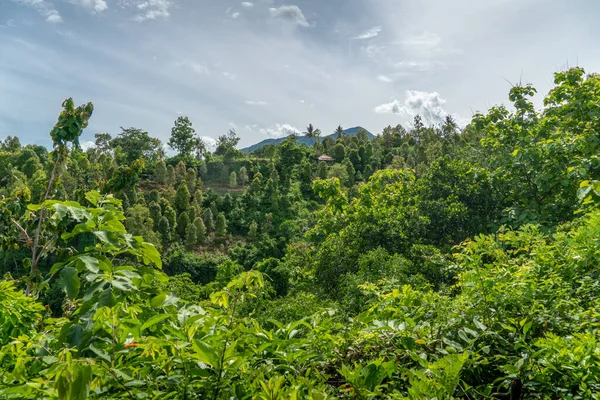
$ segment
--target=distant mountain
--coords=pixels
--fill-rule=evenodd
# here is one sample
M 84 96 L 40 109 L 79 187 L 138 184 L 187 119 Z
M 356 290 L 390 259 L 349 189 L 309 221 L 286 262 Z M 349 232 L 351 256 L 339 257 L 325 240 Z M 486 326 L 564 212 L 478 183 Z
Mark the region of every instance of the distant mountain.
M 250 153 L 255 151 L 261 148 L 266 145 L 271 144 L 278 144 L 282 142 L 288 138 L 283 136 L 282 138 L 270 139 L 266 139 L 260 142 L 246 148 L 240 150 L 245 153 Z M 374 139 L 374 135 L 365 129 L 361 127 L 354 127 L 343 130 L 343 134 L 349 136 L 355 136 L 360 130 L 364 130 L 367 134 L 370 140 Z M 299 136 L 297 140 L 298 145 L 305 144 L 308 146 L 312 146 L 314 142 L 314 139 L 303 136 Z M 338 134 L 334 133 L 328 136 L 320 137 L 321 141 L 325 139 L 325 137 L 331 137 L 335 140 Z

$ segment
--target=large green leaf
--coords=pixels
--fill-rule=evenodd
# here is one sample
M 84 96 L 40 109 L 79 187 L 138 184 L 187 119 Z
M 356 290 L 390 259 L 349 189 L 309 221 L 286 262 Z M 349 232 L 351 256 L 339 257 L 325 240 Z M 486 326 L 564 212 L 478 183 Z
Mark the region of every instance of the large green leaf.
M 109 362 L 111 361 L 110 356 L 104 351 L 91 344 L 89 347 L 89 349 L 97 355 L 97 356 L 106 361 Z
M 140 247 L 141 249 L 143 260 L 146 265 L 152 263 L 156 265 L 159 269 L 162 269 L 162 261 L 159 253 L 155 246 L 147 242 L 143 242 Z
M 94 190 L 92 191 L 88 191 L 85 196 L 85 197 L 92 205 L 97 206 L 101 198 L 101 194 L 98 192 Z
M 142 332 L 146 329 L 153 326 L 158 323 L 167 319 L 171 317 L 171 315 L 169 314 L 159 314 L 154 316 L 149 319 L 142 325 L 141 330 Z
M 195 352 L 195 356 L 202 362 L 213 367 L 218 367 L 219 363 L 219 357 L 217 351 L 213 347 L 206 343 L 202 341 L 198 340 L 193 340 L 193 348 Z
M 80 281 L 78 275 L 77 269 L 73 267 L 66 267 L 61 270 L 60 274 L 60 278 L 59 282 L 67 294 L 69 298 L 75 298 L 79 292 L 80 286 Z
M 92 373 L 92 369 L 90 365 L 77 364 L 75 368 L 73 379 L 70 390 L 70 400 L 84 400 L 88 398 L 89 393 L 92 380 L 93 376 Z
M 96 273 L 99 271 L 99 260 L 93 257 L 84 255 L 83 256 L 79 256 L 78 261 L 78 265 L 82 270 L 84 266 L 89 272 Z
M 100 295 L 98 299 L 98 304 L 101 308 L 105 306 L 110 307 L 114 306 L 117 302 L 116 296 L 113 294 L 113 290 L 112 287 L 107 287 L 109 288 L 104 289 Z
M 93 232 L 93 233 L 101 242 L 115 246 L 119 246 L 120 245 L 119 241 L 119 237 L 115 233 L 108 231 L 95 231 L 97 232 Z
M 158 295 L 151 299 L 150 304 L 152 307 L 157 308 L 161 307 L 163 304 L 167 296 L 167 294 L 166 293 L 162 293 Z
M 70 232 L 64 233 L 61 235 L 61 239 L 66 240 L 68 240 L 77 235 L 81 233 L 91 232 L 92 230 L 93 225 L 93 221 L 87 221 L 89 222 L 77 224 L 74 229 Z

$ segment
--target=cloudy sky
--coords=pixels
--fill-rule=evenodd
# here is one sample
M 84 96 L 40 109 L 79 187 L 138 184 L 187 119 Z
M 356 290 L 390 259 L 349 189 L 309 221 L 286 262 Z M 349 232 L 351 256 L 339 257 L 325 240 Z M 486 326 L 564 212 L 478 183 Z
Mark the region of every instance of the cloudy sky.
M 407 124 L 417 112 L 433 124 L 449 113 L 466 122 L 474 112 L 505 101 L 510 82 L 531 82 L 543 93 L 552 85 L 552 73 L 569 65 L 581 64 L 589 71 L 600 71 L 599 30 L 600 1 L 592 0 L 257 0 L 244 1 L 216 0 L 0 0 L 0 136 L 17 135 L 26 143 L 49 144 L 48 134 L 66 97 L 73 97 L 77 104 L 92 101 L 96 109 L 83 140 L 92 140 L 95 132 L 119 133 L 119 126 L 142 128 L 166 142 L 175 119 L 180 115 L 188 115 L 200 136 L 216 137 L 234 126 L 245 146 L 266 138 L 302 131 L 309 122 L 328 134 L 339 124 L 345 127 L 360 125 L 377 134 L 386 125 Z

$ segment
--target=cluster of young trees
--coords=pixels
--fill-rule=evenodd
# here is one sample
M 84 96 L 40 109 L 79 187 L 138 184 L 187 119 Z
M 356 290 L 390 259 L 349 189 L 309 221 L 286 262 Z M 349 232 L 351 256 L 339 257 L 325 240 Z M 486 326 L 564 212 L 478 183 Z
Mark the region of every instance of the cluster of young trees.
M 310 124 L 305 133 L 313 145 L 298 145 L 296 136 L 246 155 L 235 148 L 240 140 L 233 130 L 219 138 L 215 152 L 209 152 L 186 117 L 176 119 L 168 144 L 178 154 L 167 158 L 161 142 L 139 128 L 126 128 L 117 136 L 96 134 L 96 146 L 82 152 L 77 141 L 93 111 L 91 103 L 77 107 L 69 98 L 51 134 L 53 151 L 8 137 L 0 143 L 0 267 L 5 279 L 0 282 L 0 395 L 4 398 L 178 398 L 324 399 L 329 398 L 447 399 L 458 398 L 596 398 L 600 392 L 599 293 L 600 147 L 600 77 L 574 68 L 555 74 L 555 86 L 545 98 L 542 110 L 534 109 L 532 86 L 515 86 L 510 92 L 511 109 L 500 105 L 478 115 L 462 130 L 450 116 L 439 126 L 426 127 L 418 116 L 410 128 L 388 127 L 372 140 L 365 131 L 346 136 L 340 126 L 332 138 Z

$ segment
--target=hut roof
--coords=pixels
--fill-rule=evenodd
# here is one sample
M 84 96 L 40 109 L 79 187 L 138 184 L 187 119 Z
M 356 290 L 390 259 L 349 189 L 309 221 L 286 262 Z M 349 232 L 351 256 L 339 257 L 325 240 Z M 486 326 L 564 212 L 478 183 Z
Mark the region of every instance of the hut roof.
M 318 160 L 321 161 L 333 161 L 333 158 L 327 155 L 322 155 L 318 157 Z

